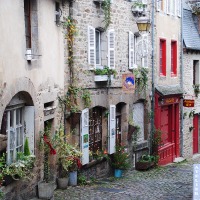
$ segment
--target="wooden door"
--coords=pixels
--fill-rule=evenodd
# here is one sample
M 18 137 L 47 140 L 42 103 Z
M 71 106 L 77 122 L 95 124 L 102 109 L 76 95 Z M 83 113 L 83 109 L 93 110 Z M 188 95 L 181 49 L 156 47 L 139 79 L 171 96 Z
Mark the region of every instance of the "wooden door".
M 161 136 L 161 145 L 158 152 L 159 156 L 159 164 L 162 165 L 164 165 L 173 162 L 173 160 L 175 156 L 175 145 L 172 139 L 172 121 L 174 118 L 175 112 L 173 112 L 172 105 L 166 105 L 168 106 L 163 106 L 161 107 L 161 111 L 160 128 L 162 133 Z
M 198 122 L 198 115 L 196 115 L 198 114 L 194 115 L 193 122 L 193 128 L 194 126 L 193 133 L 193 154 L 199 153 L 198 152 L 198 137 L 199 139 L 198 134 L 198 127 L 199 129 Z

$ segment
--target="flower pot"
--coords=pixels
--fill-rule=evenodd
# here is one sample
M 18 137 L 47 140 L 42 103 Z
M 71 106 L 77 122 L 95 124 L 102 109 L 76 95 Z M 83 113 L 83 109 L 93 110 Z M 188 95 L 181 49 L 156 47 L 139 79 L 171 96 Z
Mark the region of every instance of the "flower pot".
M 55 188 L 55 184 L 52 180 L 52 182 L 49 182 L 47 183 L 42 181 L 38 183 L 38 193 L 39 199 L 51 199 L 53 197 Z
M 68 185 L 69 181 L 69 177 L 65 177 L 63 178 L 58 178 L 57 180 L 57 184 L 59 189 L 66 189 Z
M 122 177 L 122 174 L 123 170 L 119 169 L 115 169 L 114 174 L 115 177 L 118 178 Z
M 74 172 L 70 172 L 69 175 L 69 185 L 72 186 L 76 186 L 77 184 L 77 171 L 72 171 Z

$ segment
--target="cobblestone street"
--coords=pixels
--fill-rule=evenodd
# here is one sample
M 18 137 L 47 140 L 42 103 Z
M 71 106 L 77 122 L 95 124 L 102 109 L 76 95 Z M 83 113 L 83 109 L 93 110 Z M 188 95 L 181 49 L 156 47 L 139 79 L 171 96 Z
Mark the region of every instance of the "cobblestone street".
M 54 199 L 57 200 L 98 200 L 102 199 L 115 200 L 157 200 L 188 200 L 192 198 L 193 163 L 200 163 L 200 159 L 199 157 L 191 161 L 185 161 L 178 164 L 174 164 L 149 170 L 150 171 L 141 172 L 133 170 L 128 171 L 124 174 L 123 178 L 117 179 L 112 177 L 100 180 L 90 186 L 85 186 L 69 187 L 65 190 L 56 190 Z

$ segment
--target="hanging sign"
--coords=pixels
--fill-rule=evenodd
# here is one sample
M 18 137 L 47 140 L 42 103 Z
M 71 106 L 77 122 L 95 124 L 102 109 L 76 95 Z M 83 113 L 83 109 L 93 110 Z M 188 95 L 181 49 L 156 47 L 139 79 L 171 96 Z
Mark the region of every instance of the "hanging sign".
M 134 93 L 135 85 L 135 78 L 133 74 L 122 74 L 122 88 L 125 93 Z
M 194 107 L 194 100 L 192 99 L 184 99 L 183 102 L 183 106 L 186 107 Z

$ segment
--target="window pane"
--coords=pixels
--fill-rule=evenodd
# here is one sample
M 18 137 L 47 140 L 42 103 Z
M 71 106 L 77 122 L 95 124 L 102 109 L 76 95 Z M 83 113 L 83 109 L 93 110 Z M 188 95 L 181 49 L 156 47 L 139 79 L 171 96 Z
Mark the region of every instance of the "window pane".
M 96 36 L 96 64 L 100 64 L 100 32 L 98 31 L 95 32 Z

